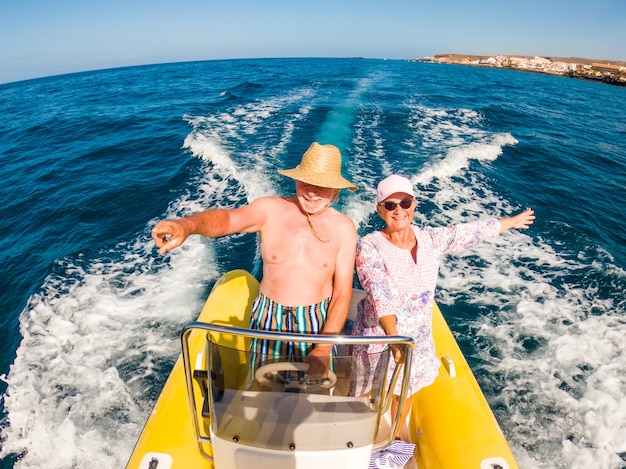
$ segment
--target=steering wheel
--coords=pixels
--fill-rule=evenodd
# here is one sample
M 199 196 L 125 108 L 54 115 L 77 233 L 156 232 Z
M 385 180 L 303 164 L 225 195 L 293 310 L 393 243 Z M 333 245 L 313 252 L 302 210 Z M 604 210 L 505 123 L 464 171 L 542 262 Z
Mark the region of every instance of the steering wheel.
M 288 372 L 292 371 L 305 372 L 309 370 L 309 364 L 302 362 L 275 362 L 260 366 L 255 372 L 255 379 L 260 385 L 276 388 L 288 392 L 305 392 L 313 390 L 317 388 L 328 389 L 334 387 L 337 381 L 337 377 L 335 373 L 329 370 L 326 378 L 317 379 L 303 378 L 298 380 L 289 376 L 289 374 L 282 374 L 279 372 Z

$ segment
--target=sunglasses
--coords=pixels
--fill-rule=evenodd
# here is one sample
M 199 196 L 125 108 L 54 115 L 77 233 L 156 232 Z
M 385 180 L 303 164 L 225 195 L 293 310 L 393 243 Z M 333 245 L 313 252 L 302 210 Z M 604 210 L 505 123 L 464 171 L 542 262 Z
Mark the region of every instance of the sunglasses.
M 385 202 L 381 203 L 387 211 L 393 211 L 395 210 L 397 205 L 398 205 L 403 209 L 409 209 L 413 203 L 413 199 L 408 198 L 404 199 L 403 199 L 398 203 L 390 201 Z

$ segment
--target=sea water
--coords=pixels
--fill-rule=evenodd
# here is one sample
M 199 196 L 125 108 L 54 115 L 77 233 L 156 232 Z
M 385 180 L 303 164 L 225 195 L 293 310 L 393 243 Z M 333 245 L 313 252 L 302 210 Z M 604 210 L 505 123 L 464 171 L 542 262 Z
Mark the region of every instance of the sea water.
M 294 183 L 275 170 L 294 167 L 312 141 L 337 144 L 343 153 L 343 174 L 361 189 L 343 192 L 336 206 L 354 220 L 360 235 L 383 227 L 374 207 L 376 182 L 393 172 L 405 175 L 416 184 L 418 204 L 415 223 L 439 226 L 488 217 L 504 217 L 531 206 L 538 220 L 528 231 L 508 231 L 492 243 L 443 259 L 436 296 L 522 468 L 622 468 L 626 466 L 626 237 L 623 230 L 626 207 L 626 88 L 516 71 L 398 61 L 351 59 L 265 59 L 198 62 L 97 71 L 0 85 L 0 161 L 2 165 L 1 213 L 3 242 L 0 282 L 0 389 L 2 395 L 0 468 L 123 468 L 179 351 L 179 330 L 197 315 L 210 288 L 221 273 L 240 268 L 261 275 L 257 236 L 250 234 L 214 239 L 190 238 L 184 246 L 162 257 L 154 250 L 149 231 L 158 219 L 185 215 L 211 207 L 234 207 L 265 195 L 291 195 Z

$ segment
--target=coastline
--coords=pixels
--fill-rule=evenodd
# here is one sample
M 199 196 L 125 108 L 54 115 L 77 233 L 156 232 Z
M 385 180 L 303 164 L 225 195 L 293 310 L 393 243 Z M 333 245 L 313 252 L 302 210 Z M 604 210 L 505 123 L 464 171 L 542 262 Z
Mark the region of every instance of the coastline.
M 434 63 L 439 63 L 499 68 L 548 74 L 593 81 L 619 86 L 626 87 L 626 61 L 611 61 L 568 57 L 570 58 L 509 55 L 499 55 L 495 56 L 460 54 L 437 54 L 432 57 L 428 57 L 409 59 L 411 61 Z

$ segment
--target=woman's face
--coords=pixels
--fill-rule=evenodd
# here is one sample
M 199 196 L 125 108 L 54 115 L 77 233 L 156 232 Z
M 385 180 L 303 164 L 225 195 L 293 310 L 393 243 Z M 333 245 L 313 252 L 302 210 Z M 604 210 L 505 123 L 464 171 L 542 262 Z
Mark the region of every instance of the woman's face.
M 414 216 L 414 211 L 416 207 L 416 202 L 413 196 L 400 192 L 391 195 L 377 205 L 377 210 L 380 216 L 385 222 L 389 231 L 397 231 L 405 229 L 410 226 Z
M 323 209 L 333 202 L 334 202 L 339 191 L 338 189 L 328 188 L 316 186 L 300 181 L 296 181 L 296 195 L 303 210 L 310 214 L 316 213 Z

